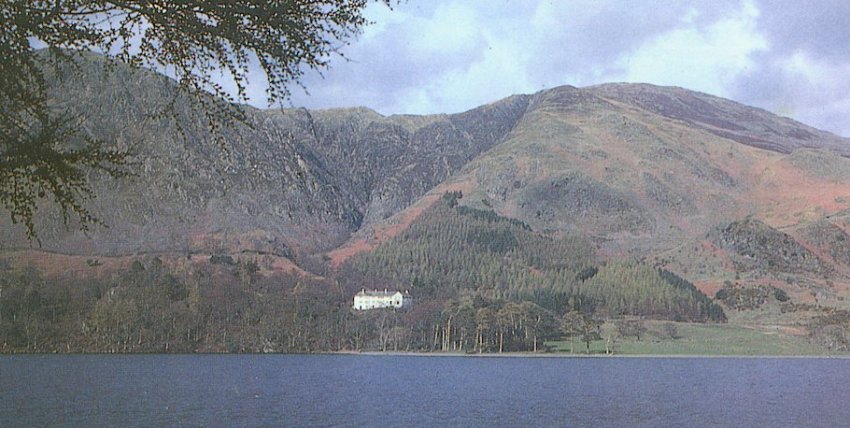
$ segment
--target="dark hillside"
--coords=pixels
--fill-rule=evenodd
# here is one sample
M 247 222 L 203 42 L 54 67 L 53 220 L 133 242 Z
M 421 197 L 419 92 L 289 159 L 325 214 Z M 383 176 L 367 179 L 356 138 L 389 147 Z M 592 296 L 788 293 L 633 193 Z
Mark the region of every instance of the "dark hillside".
M 427 118 L 383 117 L 367 109 L 322 111 L 246 109 L 247 125 L 220 123 L 223 144 L 216 143 L 207 129 L 206 118 L 177 95 L 174 116 L 153 117 L 174 100 L 175 83 L 154 73 L 119 68 L 107 73 L 99 56 L 87 55 L 78 58 L 84 79 L 55 75 L 50 93 L 55 107 L 85 119 L 84 127 L 95 136 L 134 153 L 137 176 L 124 180 L 94 179 L 95 198 L 88 207 L 109 226 L 84 235 L 71 226 L 66 230 L 56 209 L 46 201 L 36 221 L 44 249 L 71 254 L 200 253 L 251 251 L 288 257 L 334 248 L 364 225 L 378 222 L 407 206 L 465 165 L 471 158 L 500 142 L 526 109 L 526 97 L 515 97 L 458 115 Z M 28 248 L 23 228 L 13 227 L 4 216 L 0 236 L 2 248 Z
M 491 211 L 472 209 L 458 204 L 459 193 L 447 193 L 442 200 L 424 213 L 404 232 L 372 252 L 362 254 L 351 259 L 348 268 L 358 273 L 356 283 L 350 283 L 349 291 L 353 292 L 364 281 L 396 284 L 400 287 L 409 287 L 415 297 L 423 299 L 454 299 L 470 294 L 488 299 L 522 301 L 533 301 L 543 307 L 558 313 L 571 309 L 614 316 L 625 315 L 641 315 L 655 318 L 700 321 L 725 319 L 717 306 L 684 280 L 670 281 L 673 276 L 639 263 L 602 263 L 593 256 L 592 246 L 585 240 L 574 237 L 554 239 L 535 233 L 524 223 L 497 215 Z
M 832 268 L 789 235 L 774 229 L 757 220 L 751 219 L 731 223 L 715 232 L 714 242 L 719 246 L 731 250 L 736 256 L 734 260 L 739 271 L 758 270 L 765 272 L 801 273 L 825 274 Z

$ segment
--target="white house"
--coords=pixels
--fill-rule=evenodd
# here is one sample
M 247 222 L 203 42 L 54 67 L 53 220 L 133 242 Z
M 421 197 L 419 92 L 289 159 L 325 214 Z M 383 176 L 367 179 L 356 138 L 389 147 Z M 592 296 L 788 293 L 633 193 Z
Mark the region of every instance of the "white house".
M 399 291 L 390 291 L 386 290 L 380 291 L 376 290 L 370 291 L 363 289 L 354 296 L 353 308 L 357 310 L 365 310 L 381 308 L 401 308 L 409 306 L 411 302 L 410 296 Z

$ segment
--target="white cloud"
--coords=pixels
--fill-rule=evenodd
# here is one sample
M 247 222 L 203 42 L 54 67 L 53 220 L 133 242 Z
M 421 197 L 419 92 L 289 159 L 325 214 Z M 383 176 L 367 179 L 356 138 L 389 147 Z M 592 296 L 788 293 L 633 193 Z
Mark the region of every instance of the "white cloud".
M 740 9 L 704 28 L 693 26 L 694 14 L 687 15 L 680 26 L 649 40 L 634 52 L 624 54 L 618 62 L 625 71 L 622 75 L 612 77 L 631 82 L 647 82 L 655 84 L 680 86 L 728 97 L 728 86 L 741 74 L 745 73 L 754 66 L 753 54 L 769 49 L 767 41 L 757 30 L 758 9 L 751 2 L 745 2 Z
M 480 52 L 476 52 L 475 60 L 458 67 L 442 70 L 419 87 L 411 88 L 407 93 L 408 99 L 400 105 L 402 111 L 413 113 L 457 112 L 469 109 L 482 104 L 490 102 L 514 93 L 529 92 L 533 90 L 527 78 L 527 63 L 530 55 L 523 45 L 504 38 L 499 38 L 490 31 L 485 31 L 481 34 L 483 42 Z
M 850 124 L 847 120 L 850 115 L 850 100 L 846 96 L 850 91 L 850 86 L 844 77 L 850 75 L 850 62 L 838 63 L 816 59 L 804 51 L 798 51 L 775 62 L 783 75 L 784 91 L 772 99 L 772 104 L 765 107 L 779 114 L 796 118 L 805 123 L 824 129 L 830 129 L 843 135 L 850 135 Z
M 480 29 L 483 25 L 479 20 L 477 13 L 471 7 L 458 3 L 446 3 L 438 6 L 433 16 L 429 19 L 420 19 L 416 36 L 410 48 L 423 54 L 434 54 L 451 55 L 461 53 L 471 53 L 482 40 Z
M 387 7 L 383 3 L 377 2 L 372 2 L 364 10 L 363 16 L 370 22 L 363 30 L 360 42 L 367 42 L 371 39 L 378 38 L 387 31 L 389 26 L 404 23 L 413 17 L 411 15 L 400 10 L 394 10 Z
M 836 72 L 842 72 L 846 73 L 846 65 L 836 65 L 822 61 L 818 61 L 803 51 L 797 51 L 789 57 L 783 58 L 780 62 L 783 69 L 789 74 L 794 75 L 804 80 L 810 84 L 820 86 L 829 86 L 833 82 L 823 81 L 823 77 L 836 74 Z
M 755 0 L 697 0 L 660 4 L 650 0 L 535 0 L 436 0 L 425 2 L 402 2 L 391 9 L 375 1 L 364 12 L 375 24 L 366 27 L 363 35 L 343 50 L 350 62 L 335 58 L 322 78 L 311 72 L 303 80 L 311 95 L 294 88 L 293 105 L 320 108 L 366 105 L 383 113 L 455 113 L 517 93 L 528 93 L 565 84 L 584 86 L 613 81 L 628 81 L 680 86 L 723 96 L 785 114 L 813 125 L 846 134 L 850 124 L 845 94 L 850 93 L 850 84 L 843 84 L 849 72 L 846 43 L 830 42 L 830 35 L 841 41 L 842 26 L 818 25 L 833 18 L 818 7 L 800 5 L 792 0 L 781 0 L 786 8 L 794 6 L 793 13 L 779 13 L 778 8 L 764 3 L 760 11 Z M 249 93 L 262 101 L 263 78 L 254 73 Z

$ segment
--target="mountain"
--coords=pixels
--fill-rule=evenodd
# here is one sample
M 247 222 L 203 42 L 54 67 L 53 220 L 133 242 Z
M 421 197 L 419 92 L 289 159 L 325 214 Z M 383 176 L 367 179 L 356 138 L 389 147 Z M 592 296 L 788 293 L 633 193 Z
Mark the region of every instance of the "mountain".
M 824 224 L 835 233 L 847 231 L 850 162 L 847 158 L 848 140 L 766 112 L 705 94 L 680 89 L 638 84 L 612 84 L 586 88 L 560 87 L 532 95 L 524 115 L 498 146 L 479 155 L 420 201 L 382 225 L 368 229 L 331 254 L 336 261 L 382 241 L 404 226 L 445 190 L 463 190 L 465 204 L 523 221 L 533 229 L 554 235 L 579 234 L 593 241 L 601 255 L 647 258 L 691 278 L 707 292 L 714 293 L 725 280 L 777 281 L 787 287 L 788 278 L 780 267 L 793 267 L 791 274 L 800 277 L 796 294 L 846 292 L 848 263 L 839 255 L 846 251 L 843 242 L 833 238 L 821 252 L 806 233 L 811 224 Z M 739 271 L 750 264 L 732 262 L 735 257 L 748 257 L 729 234 L 765 241 L 765 252 L 805 250 L 811 257 Z M 726 238 L 717 238 L 717 230 L 726 228 Z M 741 222 L 758 228 L 736 227 Z
M 93 177 L 96 198 L 88 205 L 109 226 L 84 233 L 63 226 L 57 210 L 45 202 L 37 220 L 43 251 L 79 257 L 131 257 L 142 254 L 166 254 L 174 257 L 228 253 L 270 256 L 290 268 L 323 254 L 338 266 L 352 255 L 370 249 L 402 232 L 446 191 L 463 191 L 462 204 L 523 222 L 535 231 L 554 237 L 577 235 L 589 240 L 600 257 L 639 257 L 688 275 L 709 292 L 750 264 L 729 260 L 755 254 L 737 239 L 792 240 L 789 251 L 810 256 L 770 264 L 746 271 L 755 276 L 804 275 L 811 287 L 849 283 L 846 272 L 850 267 L 840 234 L 846 234 L 850 200 L 850 141 L 768 112 L 698 92 L 643 84 L 610 84 L 581 88 L 566 86 L 511 97 L 458 114 L 421 116 L 403 115 L 383 116 L 367 108 L 309 111 L 304 109 L 264 110 L 246 107 L 246 124 L 222 124 L 223 145 L 212 140 L 203 117 L 175 92 L 174 82 L 154 73 L 120 68 L 106 74 L 98 57 L 89 55 L 80 61 L 84 73 L 53 76 L 52 104 L 84 117 L 87 132 L 133 151 L 138 175 L 121 181 Z M 5 251 L 29 249 L 23 228 L 12 226 L 4 215 L 0 243 Z M 175 99 L 176 117 L 151 117 Z M 717 253 L 717 262 L 700 257 L 701 247 Z M 769 245 L 758 248 L 768 252 L 785 247 Z
M 621 83 L 580 88 L 564 86 L 506 98 L 459 114 L 385 116 L 364 107 L 313 111 L 245 108 L 245 123 L 215 123 L 219 133 L 211 135 L 209 120 L 162 75 L 117 66 L 106 72 L 102 58 L 89 54 L 78 58 L 77 73 L 64 69 L 49 72 L 51 106 L 81 118 L 85 132 L 131 152 L 136 176 L 115 180 L 91 174 L 95 198 L 86 205 L 109 226 L 84 233 L 63 224 L 59 211 L 47 200 L 41 201 L 36 223 L 41 245 L 27 241 L 24 229 L 0 215 L 0 351 L 186 352 L 199 351 L 299 351 L 403 348 L 429 350 L 525 350 L 583 329 L 588 348 L 604 316 L 612 325 L 605 331 L 640 329 L 641 319 L 727 323 L 735 328 L 787 337 L 804 335 L 829 350 L 849 350 L 850 312 L 845 308 L 850 289 L 850 141 L 768 112 L 688 89 Z M 409 288 L 418 303 L 407 314 L 356 314 L 349 310 L 350 295 L 363 287 Z M 665 325 L 655 336 L 675 340 L 677 334 Z
M 152 73 L 122 69 L 106 74 L 98 58 L 86 58 L 81 78 L 57 76 L 51 94 L 57 107 L 84 116 L 87 131 L 134 152 L 138 175 L 128 180 L 114 181 L 94 178 L 96 198 L 89 206 L 110 228 L 94 230 L 89 236 L 63 228 L 57 211 L 46 204 L 37 221 L 44 249 L 63 253 L 113 255 L 153 252 L 263 251 L 291 257 L 298 253 L 331 249 L 364 225 L 374 224 L 405 207 L 482 152 L 499 143 L 526 109 L 527 97 L 515 97 L 458 115 L 425 117 L 396 116 L 387 118 L 365 108 L 309 112 L 305 110 L 258 110 L 246 106 L 247 124 L 236 126 L 223 125 L 224 146 L 212 142 L 202 115 L 186 107 L 187 101 L 176 95 L 179 125 L 173 118 L 150 118 L 176 96 L 172 81 Z M 0 241 L 7 248 L 29 247 L 20 228 L 9 226 L 6 218 Z
M 837 182 L 815 172 L 817 167 L 793 160 L 805 156 L 794 151 L 815 150 L 815 156 L 846 141 L 755 109 L 747 109 L 740 124 L 733 123 L 725 110 L 744 110 L 744 106 L 689 91 L 643 85 L 606 85 L 584 89 L 564 87 L 538 93 L 528 111 L 503 144 L 473 161 L 454 179 L 475 181 L 477 187 L 469 199 L 492 205 L 499 212 L 527 222 L 535 229 L 574 230 L 598 237 L 601 244 L 611 252 L 643 251 L 657 247 L 669 247 L 671 243 L 707 231 L 711 226 L 752 214 L 762 215 L 771 222 L 792 221 L 793 217 L 817 206 L 828 212 L 844 207 L 833 200 L 822 202 L 808 190 Z M 784 136 L 772 145 L 759 143 L 765 129 L 782 130 Z M 775 198 L 776 187 L 800 196 Z M 843 159 L 836 162 L 837 174 L 847 171 L 848 163 Z M 752 118 L 760 118 L 758 130 L 753 131 Z M 823 135 L 823 139 L 799 139 L 803 136 Z M 784 157 L 779 148 L 793 153 Z

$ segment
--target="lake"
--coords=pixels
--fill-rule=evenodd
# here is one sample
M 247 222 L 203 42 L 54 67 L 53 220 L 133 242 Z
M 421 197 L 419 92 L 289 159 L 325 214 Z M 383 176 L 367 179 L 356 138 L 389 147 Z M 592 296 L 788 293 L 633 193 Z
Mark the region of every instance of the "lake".
M 89 355 L 0 356 L 0 426 L 173 426 L 224 427 L 451 426 L 657 427 L 662 426 L 733 427 L 829 427 L 850 425 L 850 359 L 785 358 L 552 358 L 349 355 Z

